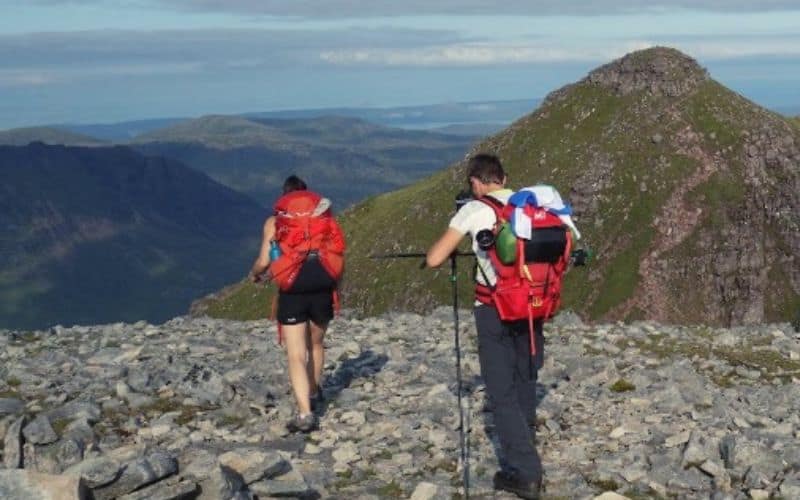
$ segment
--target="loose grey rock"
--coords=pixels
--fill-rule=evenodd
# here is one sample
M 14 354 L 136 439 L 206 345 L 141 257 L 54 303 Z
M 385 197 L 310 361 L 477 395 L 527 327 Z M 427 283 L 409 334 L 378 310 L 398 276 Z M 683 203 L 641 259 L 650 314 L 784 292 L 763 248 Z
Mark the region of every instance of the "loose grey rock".
M 411 495 L 410 500 L 433 500 L 436 496 L 439 490 L 438 489 L 438 485 L 426 482 L 420 482 L 416 487 Z
M 15 398 L 0 398 L 0 417 L 7 415 L 14 415 L 22 412 L 25 406 L 23 401 Z
M 87 401 L 71 401 L 53 410 L 46 413 L 47 417 L 53 422 L 64 420 L 71 422 L 75 420 L 82 419 L 92 423 L 98 422 L 102 413 L 100 407 L 95 403 Z
M 4 438 L 4 447 L 3 460 L 5 468 L 10 469 L 16 469 L 22 467 L 23 460 L 22 447 L 22 427 L 25 421 L 24 416 L 17 419 L 8 429 Z
M 146 457 L 124 464 L 119 478 L 111 484 L 94 490 L 95 500 L 108 500 L 133 491 L 177 472 L 178 468 L 178 463 L 173 457 L 161 452 L 154 452 Z
M 234 391 L 230 384 L 226 382 L 223 376 L 211 367 L 196 364 L 191 367 L 178 385 L 176 389 L 181 392 L 193 397 L 201 403 L 216 404 L 223 404 L 231 401 L 234 395 Z
M 214 499 L 225 500 L 244 500 L 252 497 L 242 476 L 232 469 L 223 465 L 214 468 L 210 477 L 200 484 L 201 492 L 200 500 L 210 500 Z
M 43 500 L 88 500 L 92 498 L 88 489 L 78 477 L 43 474 L 25 470 L 0 470 L 0 498 L 6 499 Z
M 40 414 L 32 421 L 23 428 L 23 434 L 26 440 L 34 444 L 43 444 L 41 445 L 52 443 L 58 440 L 58 436 L 51 425 L 49 418 L 45 415 Z
M 0 351 L 0 367 L 21 381 L 15 390 L 30 397 L 17 414 L 0 417 L 0 436 L 5 444 L 7 431 L 23 413 L 46 416 L 62 439 L 47 445 L 24 442 L 22 465 L 76 475 L 101 493 L 135 496 L 184 495 L 196 484 L 201 498 L 251 498 L 261 492 L 329 498 L 380 498 L 386 492 L 425 495 L 435 487 L 437 500 L 460 492 L 458 395 L 453 377 L 452 309 L 445 308 L 429 316 L 396 312 L 376 318 L 338 317 L 330 325 L 319 430 L 308 435 L 288 434 L 284 425 L 295 410 L 285 371 L 285 352 L 270 345 L 276 326 L 268 321 L 240 322 L 202 318 L 177 318 L 162 325 L 138 327 L 124 324 L 64 328 L 58 336 L 35 334 L 17 351 Z M 791 487 L 793 471 L 800 470 L 800 372 L 790 372 L 800 341 L 789 325 L 753 325 L 740 329 L 689 327 L 644 322 L 589 325 L 565 317 L 546 325 L 545 362 L 538 379 L 537 443 L 547 472 L 545 487 L 554 498 L 593 498 L 613 481 L 632 497 L 725 498 L 764 493 L 778 495 L 781 486 Z M 498 466 L 493 411 L 480 375 L 472 312 L 463 309 L 461 328 L 463 403 L 471 457 L 471 497 L 507 498 L 493 491 L 492 476 Z M 155 451 L 174 457 L 181 472 L 161 478 L 137 470 Z M 735 369 L 743 363 L 722 354 L 753 348 L 745 371 Z M 637 389 L 618 393 L 608 389 L 618 380 L 630 381 Z M 122 381 L 127 401 L 121 401 L 115 392 Z M 57 380 L 58 388 L 44 382 Z
M 94 458 L 90 458 L 65 469 L 63 474 L 68 475 L 72 475 L 81 477 L 89 488 L 94 489 L 107 485 L 119 477 L 121 466 L 117 461 L 105 456 L 102 456 Z
M 291 469 L 291 464 L 288 462 L 276 452 L 272 451 L 264 451 L 256 449 L 237 449 L 237 450 L 220 455 L 218 459 L 219 464 L 228 467 L 232 469 L 241 475 L 246 484 L 249 484 L 264 478 L 270 479 L 285 473 Z
M 788 499 L 795 498 L 800 498 L 800 473 L 796 473 L 784 479 L 780 486 L 778 490 L 779 495 L 784 498 Z
M 303 497 L 310 494 L 311 490 L 304 477 L 296 469 L 292 468 L 288 473 L 274 479 L 257 481 L 249 486 L 250 490 L 260 498 L 265 497 Z
M 179 481 L 172 484 L 164 484 L 164 482 L 158 482 L 134 492 L 119 497 L 119 500 L 182 500 L 195 498 L 199 493 L 199 487 L 196 483 L 189 481 Z

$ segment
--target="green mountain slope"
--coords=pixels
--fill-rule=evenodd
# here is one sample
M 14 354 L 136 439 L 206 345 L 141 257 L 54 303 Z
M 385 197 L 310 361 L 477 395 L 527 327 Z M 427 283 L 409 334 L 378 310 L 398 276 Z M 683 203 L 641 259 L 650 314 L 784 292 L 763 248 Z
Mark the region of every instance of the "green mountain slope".
M 263 210 L 251 200 L 172 160 L 144 157 L 127 148 L 49 146 L 37 143 L 22 147 L 0 146 L 0 328 L 40 328 L 55 324 L 91 324 L 116 321 L 162 321 L 185 312 L 193 298 L 216 289 L 246 273 L 264 216 Z
M 89 136 L 54 127 L 27 127 L 0 131 L 0 145 L 24 146 L 32 142 L 38 142 L 55 145 L 86 146 L 97 146 L 106 144 L 105 142 Z
M 138 137 L 133 147 L 146 154 L 173 158 L 204 172 L 219 182 L 247 194 L 264 205 L 271 206 L 279 192 L 284 178 L 293 173 L 301 176 L 314 188 L 327 193 L 339 210 L 369 196 L 407 185 L 462 157 L 473 141 L 472 137 L 395 129 L 373 124 L 356 118 L 324 117 L 296 119 L 246 118 L 231 116 L 211 116 L 189 121 Z
M 565 305 L 592 319 L 623 320 L 645 318 L 678 323 L 740 324 L 793 319 L 800 307 L 800 217 L 800 131 L 789 121 L 750 102 L 716 82 L 692 59 L 672 49 L 657 48 L 636 52 L 592 71 L 585 79 L 551 93 L 539 109 L 473 149 L 499 154 L 509 173 L 510 185 L 517 188 L 540 182 L 552 183 L 574 206 L 577 223 L 599 258 L 587 269 L 573 269 L 566 278 Z M 350 244 L 343 303 L 368 315 L 394 309 L 426 310 L 451 301 L 447 269 L 419 271 L 417 261 L 370 260 L 369 253 L 425 250 L 442 231 L 453 211 L 453 196 L 465 183 L 463 161 L 407 188 L 369 199 L 341 217 Z M 249 285 L 233 287 L 196 308 L 217 316 L 240 317 L 263 315 L 264 292 Z M 470 299 L 471 264 L 465 259 L 460 264 L 461 299 L 467 304 Z

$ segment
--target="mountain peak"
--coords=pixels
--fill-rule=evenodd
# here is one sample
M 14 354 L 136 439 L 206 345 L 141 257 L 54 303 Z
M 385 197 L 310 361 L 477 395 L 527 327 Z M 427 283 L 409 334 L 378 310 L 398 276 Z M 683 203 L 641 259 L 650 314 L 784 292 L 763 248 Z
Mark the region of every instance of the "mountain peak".
M 618 95 L 627 95 L 633 92 L 645 90 L 653 94 L 674 97 L 683 95 L 694 89 L 701 83 L 710 79 L 709 73 L 692 58 L 675 49 L 667 47 L 653 47 L 630 53 L 590 72 L 586 80 L 592 84 L 608 88 Z

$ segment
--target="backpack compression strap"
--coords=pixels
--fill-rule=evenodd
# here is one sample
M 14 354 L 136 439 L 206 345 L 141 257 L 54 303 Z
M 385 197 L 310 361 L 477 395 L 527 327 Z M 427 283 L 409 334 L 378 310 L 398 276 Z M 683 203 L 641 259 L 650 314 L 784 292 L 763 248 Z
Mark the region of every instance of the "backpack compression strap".
M 478 261 L 476 256 L 476 265 L 486 285 L 476 282 L 475 290 L 476 300 L 484 304 L 491 305 L 493 301 L 492 296 L 495 286 L 490 284 L 490 282 L 483 268 Z M 499 200 L 487 195 L 476 199 L 492 209 L 496 217 L 496 223 L 503 220 L 503 212 L 504 204 Z

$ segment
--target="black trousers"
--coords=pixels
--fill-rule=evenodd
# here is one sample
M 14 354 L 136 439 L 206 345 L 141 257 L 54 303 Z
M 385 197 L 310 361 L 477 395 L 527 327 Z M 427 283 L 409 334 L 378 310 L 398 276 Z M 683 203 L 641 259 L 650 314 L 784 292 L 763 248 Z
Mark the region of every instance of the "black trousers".
M 531 482 L 539 482 L 542 477 L 542 466 L 540 457 L 535 447 L 536 388 L 538 371 L 543 364 L 544 344 L 542 320 L 534 323 L 536 349 L 537 353 L 533 359 L 530 354 L 530 342 L 527 321 L 511 325 L 502 323 L 494 307 L 486 305 L 475 306 L 474 313 L 478 338 L 478 349 L 481 372 L 493 410 L 495 430 L 499 439 L 502 454 L 499 458 L 502 468 L 517 475 L 520 479 Z

